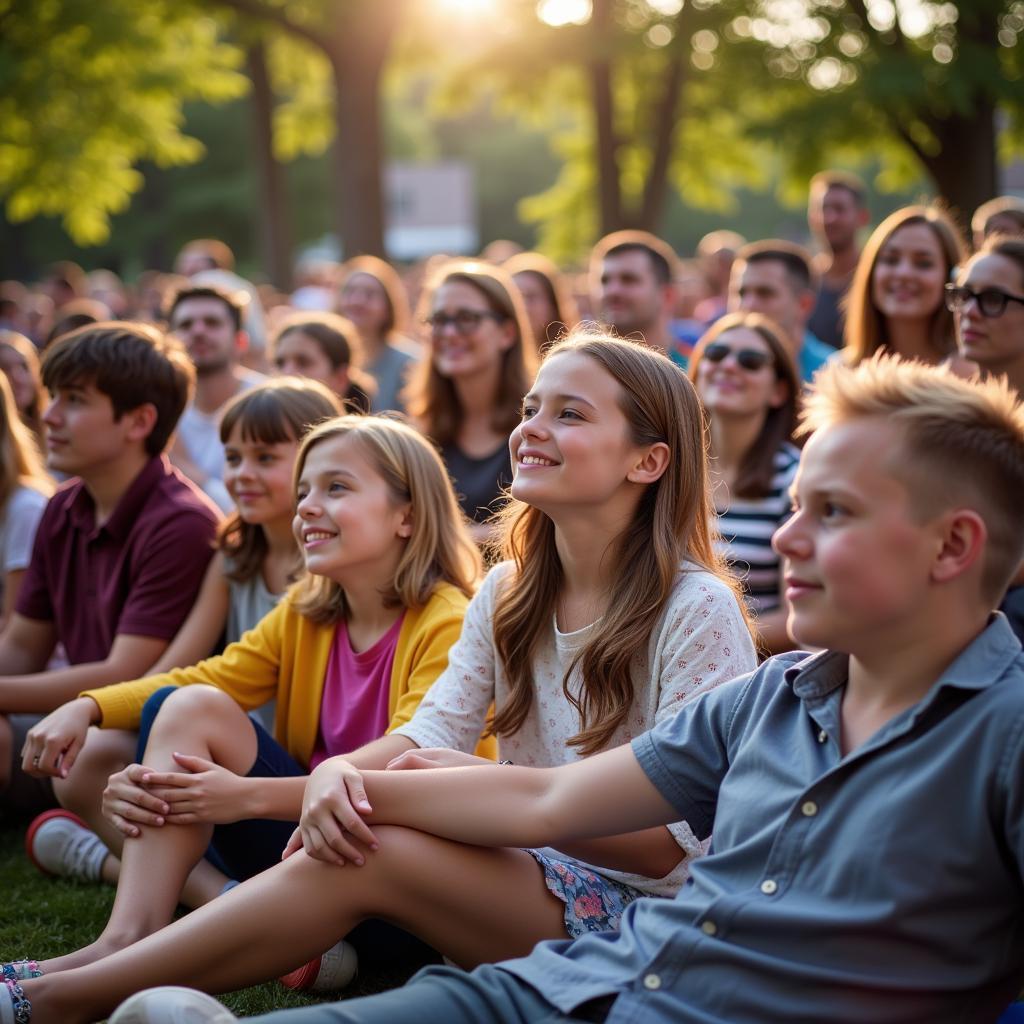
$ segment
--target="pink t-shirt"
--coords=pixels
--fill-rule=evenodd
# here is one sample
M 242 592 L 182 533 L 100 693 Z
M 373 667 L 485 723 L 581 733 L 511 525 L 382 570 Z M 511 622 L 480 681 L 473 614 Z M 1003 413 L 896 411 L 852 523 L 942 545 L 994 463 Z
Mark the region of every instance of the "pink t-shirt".
M 318 735 L 310 763 L 311 771 L 327 758 L 347 753 L 383 735 L 389 722 L 389 702 L 392 668 L 404 613 L 376 643 L 364 652 L 353 652 L 345 621 L 338 624 L 328 661 L 322 700 Z

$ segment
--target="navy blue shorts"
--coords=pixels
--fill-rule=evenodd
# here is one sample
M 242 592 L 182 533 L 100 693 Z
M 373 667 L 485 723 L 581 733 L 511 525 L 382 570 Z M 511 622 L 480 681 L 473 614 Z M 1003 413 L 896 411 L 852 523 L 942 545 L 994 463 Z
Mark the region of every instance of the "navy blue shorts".
M 298 823 L 263 819 L 248 819 L 225 825 L 216 825 L 205 857 L 228 877 L 241 881 L 258 873 L 279 862 L 281 853 Z M 257 736 L 257 752 L 255 761 L 246 778 L 273 778 L 306 776 L 309 771 L 298 762 L 251 716 L 247 720 Z M 169 686 L 157 690 L 147 701 L 142 710 L 136 759 L 141 763 L 153 724 L 164 702 L 178 687 Z

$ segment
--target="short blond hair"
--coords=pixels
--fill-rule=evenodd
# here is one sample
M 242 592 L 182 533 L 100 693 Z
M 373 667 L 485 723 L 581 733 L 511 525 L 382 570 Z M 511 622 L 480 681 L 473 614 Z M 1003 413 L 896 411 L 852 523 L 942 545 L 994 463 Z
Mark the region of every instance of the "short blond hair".
M 297 485 L 310 451 L 324 442 L 352 435 L 385 482 L 395 502 L 411 504 L 412 531 L 397 566 L 393 583 L 381 597 L 389 607 L 418 608 L 424 606 L 439 583 L 451 583 L 470 598 L 481 571 L 480 554 L 470 535 L 446 470 L 437 452 L 420 433 L 407 424 L 385 416 L 344 415 L 319 424 L 304 437 L 296 461 L 294 478 Z M 343 589 L 335 581 L 306 572 L 293 588 L 294 609 L 317 623 L 334 624 L 346 617 L 347 608 Z
M 859 418 L 887 418 L 903 430 L 903 442 L 889 458 L 909 492 L 915 512 L 923 520 L 949 508 L 970 507 L 985 521 L 988 534 L 982 577 L 983 596 L 997 604 L 1024 557 L 1024 534 L 1019 517 L 1020 494 L 1024 493 L 1024 412 L 1018 394 L 1004 378 L 966 381 L 944 369 L 880 354 L 851 368 L 832 361 L 818 372 L 800 422 L 805 433 Z

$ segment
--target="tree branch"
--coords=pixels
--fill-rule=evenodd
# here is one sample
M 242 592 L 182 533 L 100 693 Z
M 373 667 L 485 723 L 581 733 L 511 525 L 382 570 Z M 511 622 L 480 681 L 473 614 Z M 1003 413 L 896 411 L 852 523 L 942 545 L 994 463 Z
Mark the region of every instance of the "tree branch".
M 307 26 L 293 21 L 280 9 L 268 6 L 258 0 L 214 0 L 217 4 L 256 20 L 263 21 L 276 26 L 288 33 L 307 42 L 316 47 L 327 52 L 329 48 L 326 38 Z

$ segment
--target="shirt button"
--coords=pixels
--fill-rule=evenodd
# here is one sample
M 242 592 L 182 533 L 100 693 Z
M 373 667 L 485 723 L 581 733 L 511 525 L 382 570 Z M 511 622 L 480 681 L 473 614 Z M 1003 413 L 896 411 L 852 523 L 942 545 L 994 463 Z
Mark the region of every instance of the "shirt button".
M 776 881 L 771 879 L 766 879 L 761 883 L 760 888 L 761 892 L 766 895 L 772 895 L 777 891 L 778 885 Z
M 701 929 L 703 933 L 709 936 L 714 936 L 718 931 L 716 924 L 710 920 L 706 920 L 701 925 Z
M 661 979 L 657 974 L 651 973 L 644 976 L 643 981 L 643 986 L 649 990 L 658 990 L 661 986 Z
M 822 744 L 826 742 L 828 738 L 827 732 L 823 729 L 821 729 L 818 734 L 817 738 L 818 742 Z
M 808 800 L 802 804 L 801 809 L 802 814 L 807 817 L 814 817 L 818 812 L 818 805 L 813 801 Z

